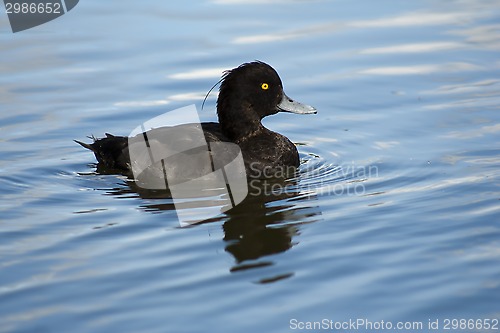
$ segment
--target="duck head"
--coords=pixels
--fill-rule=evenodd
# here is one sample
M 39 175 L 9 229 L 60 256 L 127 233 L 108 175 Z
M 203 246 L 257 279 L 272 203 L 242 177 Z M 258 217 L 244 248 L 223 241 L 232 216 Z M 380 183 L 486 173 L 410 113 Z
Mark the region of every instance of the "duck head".
M 258 61 L 243 64 L 236 68 L 225 72 L 222 78 L 217 105 L 217 112 L 223 133 L 230 139 L 236 141 L 240 138 L 251 135 L 262 128 L 261 119 L 267 116 L 275 114 L 279 112 L 290 112 L 300 114 L 313 114 L 317 112 L 314 107 L 295 101 L 286 95 L 283 89 L 282 81 L 276 71 L 269 64 Z

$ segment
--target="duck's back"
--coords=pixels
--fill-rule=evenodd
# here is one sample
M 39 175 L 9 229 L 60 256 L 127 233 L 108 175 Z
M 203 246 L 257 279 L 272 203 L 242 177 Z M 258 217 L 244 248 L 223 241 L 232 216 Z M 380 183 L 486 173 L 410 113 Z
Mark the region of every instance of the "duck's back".
M 172 127 L 163 127 L 151 130 L 137 135 L 133 137 L 117 136 L 106 133 L 106 137 L 98 139 L 92 137 L 94 142 L 89 144 L 74 140 L 78 143 L 89 150 L 93 151 L 98 162 L 98 168 L 100 172 L 113 172 L 118 171 L 128 175 L 132 175 L 129 149 L 131 145 L 138 145 L 144 143 L 149 146 L 154 145 L 159 150 L 163 150 L 165 154 L 171 154 L 173 149 L 181 150 L 182 147 L 193 146 L 200 129 L 200 124 L 185 124 Z M 206 142 L 225 142 L 230 141 L 222 134 L 219 123 L 210 122 L 201 124 L 201 126 Z M 144 149 L 142 153 L 138 150 L 134 150 L 134 159 L 141 159 L 142 154 L 149 154 L 148 150 Z
M 208 152 L 204 143 L 232 142 L 223 134 L 219 123 L 210 122 L 199 124 L 186 124 L 170 127 L 163 127 L 151 130 L 133 137 L 115 136 L 107 133 L 105 138 L 95 139 L 92 145 L 77 141 L 82 146 L 93 151 L 98 162 L 98 171 L 102 173 L 113 173 L 117 172 L 131 176 L 139 170 L 145 170 L 152 175 L 150 177 L 163 178 L 163 167 L 168 167 L 171 173 L 177 175 L 179 182 L 197 178 L 211 171 L 201 167 L 204 163 L 191 157 L 195 155 L 204 159 L 203 151 Z M 283 135 L 266 129 L 254 136 L 238 142 L 244 160 L 247 177 L 252 178 L 266 178 L 279 177 L 299 165 L 299 157 L 296 147 Z M 174 159 L 166 160 L 168 165 L 163 166 L 159 160 L 169 156 L 181 156 Z M 230 162 L 234 154 L 230 154 L 225 162 Z M 200 139 L 200 128 L 204 133 Z M 187 155 L 186 160 L 179 153 Z M 130 155 L 134 156 L 131 162 Z

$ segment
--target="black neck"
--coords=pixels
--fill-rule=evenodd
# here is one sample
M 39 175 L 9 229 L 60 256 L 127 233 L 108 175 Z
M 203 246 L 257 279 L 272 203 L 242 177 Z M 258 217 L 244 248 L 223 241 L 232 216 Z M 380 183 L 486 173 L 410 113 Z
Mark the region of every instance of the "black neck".
M 259 115 L 254 111 L 249 103 L 237 103 L 237 105 L 231 105 L 230 101 L 224 99 L 218 103 L 217 110 L 219 121 L 223 134 L 229 139 L 234 142 L 237 142 L 245 138 L 250 137 L 258 133 L 264 129 Z

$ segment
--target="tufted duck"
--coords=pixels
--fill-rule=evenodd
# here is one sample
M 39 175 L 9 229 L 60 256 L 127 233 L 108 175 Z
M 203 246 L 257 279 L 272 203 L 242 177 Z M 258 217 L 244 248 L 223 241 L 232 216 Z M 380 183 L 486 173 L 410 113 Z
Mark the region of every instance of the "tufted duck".
M 264 169 L 268 175 L 275 170 L 299 167 L 299 156 L 296 146 L 286 137 L 268 129 L 262 125 L 261 120 L 265 117 L 282 111 L 303 114 L 311 114 L 316 113 L 316 108 L 294 101 L 284 93 L 281 80 L 276 71 L 266 63 L 256 61 L 243 64 L 236 68 L 225 72 L 222 77 L 217 104 L 217 111 L 219 123 L 210 122 L 201 124 L 207 142 L 232 142 L 238 144 L 242 153 L 248 177 L 262 177 Z M 130 175 L 131 171 L 128 147 L 130 138 L 106 134 L 105 138 L 97 139 L 91 144 L 75 141 L 84 147 L 93 151 L 99 163 L 98 170 L 115 171 Z M 152 131 L 162 131 L 161 127 Z

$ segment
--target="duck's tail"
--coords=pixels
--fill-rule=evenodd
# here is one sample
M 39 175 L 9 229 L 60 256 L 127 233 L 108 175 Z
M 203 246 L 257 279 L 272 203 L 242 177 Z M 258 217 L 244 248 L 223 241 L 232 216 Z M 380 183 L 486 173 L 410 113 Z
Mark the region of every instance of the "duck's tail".
M 74 141 L 87 149 L 91 150 L 99 163 L 99 168 L 116 169 L 123 171 L 130 171 L 130 162 L 128 148 L 128 137 L 116 136 L 106 133 L 106 137 L 98 139 L 93 136 L 88 137 L 94 141 L 90 144 L 75 140 Z
M 90 150 L 94 152 L 95 154 L 95 147 L 94 149 L 93 144 L 89 144 L 76 140 L 72 140 L 75 142 L 79 144 L 85 148 Z M 91 136 L 90 136 L 87 138 L 93 139 L 95 144 L 95 142 L 98 140 L 95 137 Z

